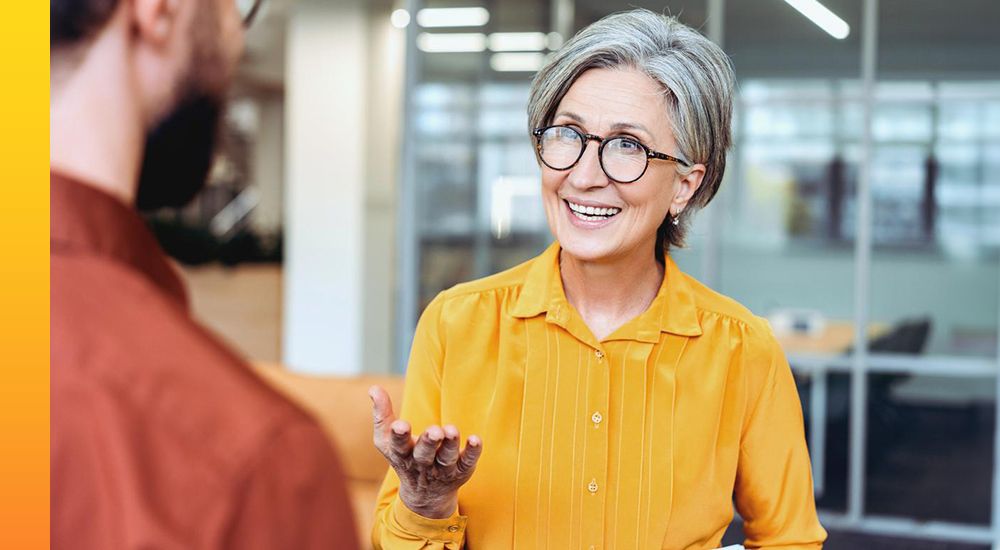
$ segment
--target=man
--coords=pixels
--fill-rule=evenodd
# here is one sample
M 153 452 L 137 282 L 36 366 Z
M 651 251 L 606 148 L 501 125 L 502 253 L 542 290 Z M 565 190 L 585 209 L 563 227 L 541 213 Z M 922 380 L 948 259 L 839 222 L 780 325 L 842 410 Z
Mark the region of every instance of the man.
M 51 146 L 51 531 L 53 548 L 92 549 L 354 549 L 358 545 L 339 465 L 317 423 L 255 378 L 243 361 L 190 319 L 184 286 L 135 210 L 185 205 L 205 181 L 223 98 L 243 47 L 243 23 L 235 0 L 51 0 Z

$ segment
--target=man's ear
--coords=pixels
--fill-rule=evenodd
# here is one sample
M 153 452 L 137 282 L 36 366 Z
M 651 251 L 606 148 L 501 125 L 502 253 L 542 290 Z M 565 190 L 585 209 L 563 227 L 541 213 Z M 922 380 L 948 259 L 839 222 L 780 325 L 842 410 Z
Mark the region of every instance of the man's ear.
M 159 46 L 167 42 L 178 22 L 181 0 L 129 0 L 132 26 L 138 38 Z
M 691 167 L 686 175 L 681 176 L 678 185 L 677 191 L 671 203 L 670 212 L 675 216 L 680 214 L 686 207 L 699 188 L 703 180 L 706 170 L 705 164 L 696 164 Z

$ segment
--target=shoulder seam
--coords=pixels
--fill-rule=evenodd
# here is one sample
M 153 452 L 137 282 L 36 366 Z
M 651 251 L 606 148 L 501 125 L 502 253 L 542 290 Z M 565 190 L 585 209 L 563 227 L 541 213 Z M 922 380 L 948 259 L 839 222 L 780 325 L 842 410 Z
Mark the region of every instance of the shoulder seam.
M 443 300 L 446 300 L 475 294 L 479 294 L 523 286 L 524 282 L 518 282 L 504 285 L 490 286 L 485 288 L 475 289 L 461 289 L 456 286 L 443 291 L 440 293 Z
M 705 308 L 700 306 L 696 306 L 696 310 L 700 313 L 710 313 L 731 320 L 744 326 L 750 326 L 753 322 L 762 320 L 763 318 L 750 311 L 750 319 L 746 320 L 739 318 L 731 314 L 725 313 L 711 309 Z

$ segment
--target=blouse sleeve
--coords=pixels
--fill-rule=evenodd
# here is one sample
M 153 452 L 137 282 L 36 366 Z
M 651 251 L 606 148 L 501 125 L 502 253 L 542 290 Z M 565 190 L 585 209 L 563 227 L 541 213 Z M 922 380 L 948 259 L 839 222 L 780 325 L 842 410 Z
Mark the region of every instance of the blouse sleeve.
M 810 461 L 805 440 L 801 406 L 790 368 L 784 354 L 769 328 L 764 325 L 762 335 L 749 342 L 747 351 L 748 369 L 761 369 L 767 363 L 767 375 L 756 398 L 751 397 L 750 411 L 742 434 L 735 492 L 736 507 L 743 519 L 746 536 L 745 547 L 753 549 L 820 549 L 827 535 L 819 522 L 815 506 Z
M 457 510 L 451 517 L 444 519 L 432 519 L 421 516 L 408 509 L 398 497 L 399 478 L 390 467 L 378 494 L 372 538 L 373 547 L 377 550 L 460 550 L 464 543 L 466 517 L 459 515 Z M 398 417 L 409 422 L 414 433 L 422 433 L 429 425 L 440 424 L 440 393 L 441 373 L 444 357 L 444 345 L 440 322 L 443 298 L 440 294 L 426 309 L 421 316 L 416 329 L 407 370 L 403 401 Z

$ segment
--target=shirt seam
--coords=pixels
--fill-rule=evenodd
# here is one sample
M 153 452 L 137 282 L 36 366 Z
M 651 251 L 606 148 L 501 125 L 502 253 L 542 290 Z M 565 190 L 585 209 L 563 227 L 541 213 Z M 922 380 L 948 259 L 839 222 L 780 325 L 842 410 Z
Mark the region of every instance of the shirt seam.
M 712 314 L 729 320 L 737 323 L 744 327 L 751 329 L 756 329 L 754 321 L 760 321 L 760 317 L 751 313 L 751 319 L 742 319 L 734 315 L 725 313 L 712 309 L 705 308 L 700 306 L 695 306 L 696 310 L 699 314 L 703 313 Z
M 454 298 L 458 298 L 473 295 L 480 295 L 524 286 L 525 282 L 523 281 L 504 285 L 493 286 L 483 289 L 478 289 L 460 290 L 454 287 L 446 290 L 441 293 L 442 299 L 447 301 Z

